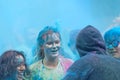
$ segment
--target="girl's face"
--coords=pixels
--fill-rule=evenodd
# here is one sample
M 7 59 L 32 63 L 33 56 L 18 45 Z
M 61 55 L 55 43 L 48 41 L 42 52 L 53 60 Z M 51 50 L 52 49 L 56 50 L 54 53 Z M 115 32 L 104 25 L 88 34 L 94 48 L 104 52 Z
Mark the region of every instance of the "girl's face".
M 44 47 L 44 51 L 45 57 L 50 58 L 57 57 L 59 55 L 59 51 L 58 53 L 60 46 L 60 41 L 59 34 L 55 33 L 51 33 L 53 34 L 48 34 L 45 39 Z
M 22 80 L 23 79 L 23 75 L 26 68 L 25 63 L 23 56 L 19 55 L 18 56 L 17 54 L 16 59 L 18 63 L 17 70 L 17 78 L 18 80 Z

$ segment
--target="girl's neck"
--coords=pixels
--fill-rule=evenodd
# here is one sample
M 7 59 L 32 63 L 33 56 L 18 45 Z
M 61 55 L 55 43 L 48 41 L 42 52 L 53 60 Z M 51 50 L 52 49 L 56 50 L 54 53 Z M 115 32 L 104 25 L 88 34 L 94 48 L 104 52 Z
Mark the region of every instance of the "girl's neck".
M 45 58 L 42 60 L 43 65 L 49 68 L 53 68 L 57 67 L 59 60 L 58 58 L 53 59 L 49 59 Z

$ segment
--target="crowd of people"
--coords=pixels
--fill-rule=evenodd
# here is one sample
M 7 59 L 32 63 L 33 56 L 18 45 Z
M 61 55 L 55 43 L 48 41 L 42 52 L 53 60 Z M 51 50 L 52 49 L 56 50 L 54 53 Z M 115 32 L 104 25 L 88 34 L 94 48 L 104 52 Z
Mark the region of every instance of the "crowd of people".
M 72 35 L 68 44 L 68 45 L 76 56 L 77 53 L 77 58 L 75 61 L 70 58 L 63 55 L 64 51 L 62 50 L 65 50 L 61 47 L 62 43 L 61 34 L 60 34 L 58 29 L 51 26 L 47 26 L 42 29 L 39 33 L 37 38 L 37 42 L 35 51 L 35 56 L 32 56 L 35 58 L 32 64 L 31 65 L 27 65 L 26 58 L 23 53 L 25 52 L 21 51 L 14 50 L 8 50 L 3 53 L 0 57 L 0 80 L 120 80 L 120 31 L 120 26 L 114 27 L 105 32 L 104 37 L 101 34 L 99 30 L 94 27 L 90 25 L 89 25 L 80 30 L 75 31 Z

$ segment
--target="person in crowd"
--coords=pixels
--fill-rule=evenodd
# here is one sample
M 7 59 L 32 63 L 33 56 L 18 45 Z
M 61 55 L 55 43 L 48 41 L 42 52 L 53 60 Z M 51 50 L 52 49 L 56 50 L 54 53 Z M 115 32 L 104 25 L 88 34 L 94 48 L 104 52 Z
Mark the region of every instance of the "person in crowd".
M 105 42 L 108 53 L 114 57 L 118 59 L 120 59 L 120 26 L 115 26 L 117 27 L 114 27 L 105 32 L 104 37 Z
M 0 80 L 25 80 L 25 74 L 27 76 L 29 73 L 29 69 L 27 67 L 25 58 L 23 54 L 23 52 L 21 52 L 14 50 L 9 50 L 5 52 L 0 56 Z
M 75 46 L 76 42 L 76 38 L 79 32 L 79 29 L 74 29 L 76 30 L 71 30 L 70 33 L 69 38 L 68 47 L 69 47 L 73 54 L 74 56 L 75 54 L 74 60 L 78 60 L 79 59 L 79 55 Z
M 30 67 L 31 72 L 32 76 L 31 75 L 31 80 L 61 80 L 66 72 L 66 71 L 73 62 L 71 59 L 65 58 L 63 56 L 62 57 L 60 52 L 59 52 L 61 45 L 61 37 L 59 31 L 58 32 L 57 28 L 53 28 L 52 26 L 47 26 L 42 30 L 40 31 L 37 39 L 37 52 L 36 50 L 37 57 L 36 55 L 37 62 L 33 63 Z
M 80 31 L 77 37 L 76 42 L 76 47 L 81 58 L 73 63 L 73 65 L 68 69 L 66 74 L 63 79 L 64 80 L 120 80 L 120 61 L 116 59 L 111 56 L 107 55 L 106 50 L 105 43 L 101 34 L 96 28 L 90 25 L 87 26 Z

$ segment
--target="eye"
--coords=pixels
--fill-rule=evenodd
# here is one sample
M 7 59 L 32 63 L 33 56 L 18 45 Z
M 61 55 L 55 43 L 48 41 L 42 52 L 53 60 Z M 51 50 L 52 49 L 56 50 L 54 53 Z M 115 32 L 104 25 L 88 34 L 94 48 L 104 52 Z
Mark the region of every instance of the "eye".
M 52 42 L 47 42 L 46 44 L 48 45 L 52 45 Z
M 19 63 L 17 63 L 17 67 L 24 66 L 25 66 L 25 63 L 23 62 Z

